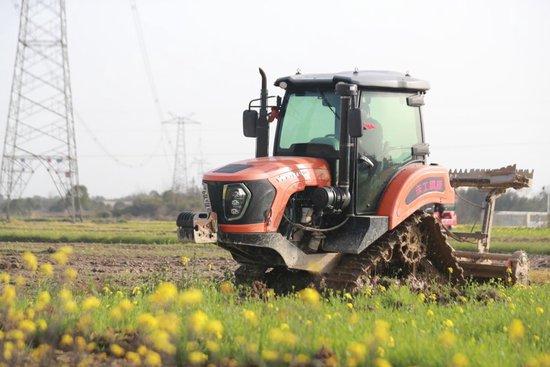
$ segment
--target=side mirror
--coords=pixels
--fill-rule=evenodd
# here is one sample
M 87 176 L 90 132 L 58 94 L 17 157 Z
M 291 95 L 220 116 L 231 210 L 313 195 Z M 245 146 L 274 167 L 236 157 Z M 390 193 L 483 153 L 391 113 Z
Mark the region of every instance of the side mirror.
M 362 116 L 361 109 L 357 108 L 353 108 L 349 110 L 348 117 L 348 132 L 350 136 L 354 138 L 358 138 L 362 137 L 363 133 L 363 129 Z
M 257 137 L 257 128 L 258 116 L 258 112 L 254 110 L 245 110 L 243 113 L 243 133 L 245 137 Z
M 407 105 L 411 107 L 419 107 L 424 105 L 424 95 L 422 94 L 416 94 L 407 97 Z
M 429 144 L 425 143 L 419 143 L 412 146 L 412 154 L 413 158 L 421 157 L 424 158 L 428 155 L 430 154 L 429 148 Z

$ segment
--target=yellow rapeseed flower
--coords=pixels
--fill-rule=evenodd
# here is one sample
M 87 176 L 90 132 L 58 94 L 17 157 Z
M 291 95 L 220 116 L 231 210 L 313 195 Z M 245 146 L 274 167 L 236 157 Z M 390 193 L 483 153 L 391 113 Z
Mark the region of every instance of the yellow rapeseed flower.
M 186 256 L 181 256 L 180 259 L 181 262 L 184 267 L 185 267 L 189 264 L 190 260 L 190 258 Z
M 154 330 L 149 336 L 150 339 L 155 349 L 161 352 L 168 353 L 166 354 L 173 355 L 176 351 L 176 347 L 172 344 L 170 340 L 170 335 L 166 331 L 162 330 Z
M 63 253 L 65 253 L 67 255 L 71 255 L 74 251 L 73 247 L 66 245 L 65 246 L 61 246 L 57 251 Z
M 76 347 L 77 345 L 78 350 L 83 351 L 86 349 L 87 344 L 85 338 L 81 336 L 77 336 L 74 340 Z
M 32 271 L 36 271 L 38 267 L 38 260 L 36 256 L 30 252 L 28 251 L 27 251 L 23 253 L 22 258 L 26 268 Z
M 234 291 L 234 287 L 232 283 L 228 281 L 225 281 L 220 284 L 220 289 L 221 293 L 228 295 L 228 294 L 232 294 Z
M 63 308 L 65 312 L 70 313 L 75 313 L 78 311 L 78 307 L 77 303 L 73 300 L 68 300 L 63 304 Z
M 123 312 L 119 306 L 115 306 L 117 307 L 113 307 L 110 311 L 109 314 L 112 319 L 115 320 L 119 321 L 120 320 L 123 318 Z
M 189 321 L 188 325 L 191 331 L 196 332 L 194 333 L 199 333 L 203 331 L 208 320 L 208 316 L 203 311 L 199 310 L 195 312 L 189 317 Z
M 141 295 L 142 293 L 141 287 L 137 286 L 132 289 L 132 295 L 137 296 Z
M 138 315 L 137 321 L 139 326 L 145 329 L 153 329 L 157 327 L 158 325 L 158 320 L 150 313 L 145 313 Z
M 389 331 L 389 323 L 383 320 L 375 320 L 375 324 L 374 328 L 373 333 L 374 336 L 377 341 L 383 343 L 387 343 L 389 339 L 390 336 Z
M 366 358 L 367 354 L 367 348 L 365 344 L 357 342 L 352 342 L 348 345 L 347 350 L 347 354 L 354 360 L 358 362 L 362 362 Z
M 452 328 L 454 325 L 453 321 L 449 319 L 447 319 L 443 321 L 443 324 L 445 327 Z
M 89 332 L 93 322 L 92 318 L 90 314 L 83 314 L 79 319 L 76 326 L 78 330 L 84 333 Z
M 71 291 L 68 289 L 64 288 L 60 290 L 58 294 L 59 298 L 64 301 L 71 300 L 72 300 L 73 296 Z
M 450 331 L 446 330 L 441 333 L 439 337 L 439 341 L 442 346 L 446 348 L 450 348 L 451 347 L 455 344 L 456 338 L 454 334 Z
M 27 281 L 25 277 L 21 275 L 17 275 L 15 278 L 15 282 L 16 286 L 21 287 L 25 285 Z
M 208 359 L 207 355 L 201 352 L 197 351 L 192 351 L 194 352 L 189 353 L 188 360 L 192 365 L 201 365 L 205 363 Z
M 386 359 L 380 358 L 376 358 L 373 363 L 374 367 L 391 367 L 390 361 L 389 363 Z
M 154 293 L 149 296 L 150 301 L 154 304 L 158 306 L 164 306 L 174 301 L 177 295 L 177 287 L 173 283 L 167 282 L 162 282 L 156 289 Z
M 0 283 L 8 284 L 9 283 L 11 278 L 9 273 L 5 272 L 1 272 L 3 273 L 0 273 Z
M 44 358 L 47 352 L 51 349 L 50 345 L 46 344 L 40 344 L 40 345 L 33 350 L 32 349 L 31 355 L 32 359 L 39 364 L 38 362 L 42 361 Z
M 525 328 L 521 320 L 517 319 L 513 319 L 509 326 L 508 327 L 508 332 L 509 338 L 513 341 L 517 341 L 523 338 L 525 333 Z
M 51 300 L 51 296 L 48 291 L 41 291 L 38 295 L 36 302 L 35 307 L 38 311 L 42 310 L 49 304 Z
M 67 347 L 72 346 L 74 341 L 72 336 L 68 334 L 63 334 L 60 341 L 60 345 L 63 346 Z
M 320 300 L 320 294 L 315 289 L 311 288 L 305 288 L 299 292 L 299 298 L 304 302 L 310 304 L 315 305 L 319 304 Z
M 297 337 L 289 330 L 281 327 L 279 328 L 274 328 L 268 331 L 268 337 L 273 344 L 285 345 L 291 347 L 295 345 L 297 341 Z
M 213 341 L 209 340 L 207 340 L 205 344 L 207 350 L 212 353 L 217 353 L 220 351 L 220 347 L 219 344 Z
M 7 284 L 9 285 L 5 285 L 1 296 L 0 297 L 0 305 L 4 304 L 7 305 L 13 305 L 14 302 L 16 297 L 16 288 L 12 285 Z
M 13 358 L 13 354 L 14 344 L 11 342 L 5 342 L 3 346 L 3 358 L 7 361 L 11 360 Z
M 262 359 L 266 362 L 273 362 L 277 361 L 278 357 L 278 355 L 277 351 L 272 350 L 268 349 L 264 349 L 261 354 Z
M 294 362 L 295 364 L 300 366 L 305 365 L 309 365 L 310 359 L 310 357 L 304 354 L 299 354 L 295 357 Z
M 52 264 L 48 263 L 45 263 L 40 265 L 40 272 L 43 276 L 48 277 L 54 276 L 53 275 L 54 269 Z
M 42 318 L 36 321 L 36 325 L 38 330 L 43 332 L 43 331 L 47 330 L 47 326 L 48 326 L 46 321 Z
M 134 306 L 132 302 L 128 299 L 124 298 L 126 299 L 123 299 L 119 302 L 118 307 L 120 307 L 120 309 L 126 312 L 131 311 Z
M 246 321 L 253 325 L 257 325 L 258 323 L 258 319 L 256 314 L 252 310 L 244 309 L 242 313 L 242 314 Z
M 25 335 L 22 330 L 16 329 L 12 329 L 6 333 L 6 339 L 11 339 L 15 341 L 21 341 L 25 339 Z
M 89 353 L 91 353 L 95 350 L 97 346 L 95 342 L 90 342 L 88 343 L 87 343 L 86 347 L 86 351 Z
M 201 303 L 203 299 L 203 295 L 201 291 L 197 289 L 192 288 L 184 291 L 180 294 L 178 300 L 180 304 L 180 305 L 184 306 L 195 305 Z
M 434 316 L 434 312 L 430 309 L 427 310 L 427 315 L 428 317 L 432 317 Z
M 139 354 L 135 352 L 129 351 L 125 354 L 125 359 L 131 364 L 139 366 L 141 363 L 141 359 Z
M 68 255 L 64 252 L 57 251 L 50 256 L 51 258 L 56 264 L 61 265 L 65 265 L 68 261 Z
M 174 335 L 178 334 L 180 327 L 180 318 L 174 313 L 162 313 L 158 315 L 157 314 L 156 318 L 161 329 L 166 331 L 171 334 Z
M 469 361 L 467 357 L 463 354 L 461 353 L 457 353 L 452 357 L 451 366 L 454 367 L 466 367 L 469 365 Z
M 123 348 L 119 345 L 115 343 L 112 343 L 109 348 L 111 352 L 115 357 L 119 358 L 123 356 L 124 356 L 125 352 L 124 348 Z
M 35 332 L 36 330 L 36 325 L 33 321 L 28 319 L 24 319 L 19 322 L 18 328 L 24 332 L 26 334 L 30 334 Z
M 78 274 L 77 270 L 71 267 L 69 267 L 65 269 L 64 274 L 66 279 L 72 281 L 73 281 L 77 278 Z
M 144 345 L 140 345 L 136 350 L 138 354 L 142 357 L 145 357 L 148 351 L 148 348 Z
M 82 308 L 85 312 L 86 311 L 98 308 L 101 304 L 101 302 L 97 297 L 93 296 L 90 296 L 88 297 L 82 301 Z
M 145 359 L 145 365 L 149 366 L 150 367 L 160 367 L 162 364 L 162 359 L 159 353 L 149 350 L 146 352 Z
M 540 307 L 536 307 L 536 314 L 540 316 L 541 315 L 544 313 L 544 309 L 543 308 L 539 306 Z
M 205 331 L 209 334 L 213 336 L 218 339 L 221 339 L 223 334 L 223 326 L 220 320 L 208 320 L 205 326 Z

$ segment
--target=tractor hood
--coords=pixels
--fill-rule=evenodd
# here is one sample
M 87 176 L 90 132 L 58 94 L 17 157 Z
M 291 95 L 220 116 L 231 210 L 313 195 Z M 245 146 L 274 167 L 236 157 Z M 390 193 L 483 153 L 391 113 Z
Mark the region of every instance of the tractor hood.
M 206 173 L 203 180 L 209 182 L 238 182 L 268 179 L 276 179 L 280 182 L 287 176 L 295 176 L 288 179 L 302 176 L 307 181 L 313 178 L 312 173 L 317 179 L 330 182 L 330 172 L 328 164 L 325 160 L 319 158 L 286 156 L 277 156 L 275 157 L 264 157 L 245 160 L 229 164 Z

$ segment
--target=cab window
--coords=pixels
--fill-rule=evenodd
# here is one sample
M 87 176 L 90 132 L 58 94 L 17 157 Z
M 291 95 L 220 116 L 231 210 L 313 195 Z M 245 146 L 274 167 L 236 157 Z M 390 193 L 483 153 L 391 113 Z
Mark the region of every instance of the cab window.
M 362 91 L 360 98 L 360 106 L 363 118 L 363 136 L 358 139 L 358 152 L 359 156 L 357 170 L 356 207 L 358 213 L 372 213 L 376 211 L 378 202 L 382 192 L 393 175 L 404 165 L 412 160 L 412 146 L 422 142 L 422 131 L 419 107 L 411 107 L 407 105 L 406 99 L 412 93 L 404 93 L 369 91 Z M 361 160 L 361 156 L 367 157 L 374 165 L 373 167 Z

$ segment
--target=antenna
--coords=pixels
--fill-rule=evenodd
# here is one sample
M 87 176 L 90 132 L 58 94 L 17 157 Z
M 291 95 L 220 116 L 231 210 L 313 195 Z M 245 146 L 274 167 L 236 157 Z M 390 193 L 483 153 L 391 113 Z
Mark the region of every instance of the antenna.
M 73 221 L 77 218 L 81 220 L 78 171 L 73 110 L 67 47 L 65 0 L 22 0 L 20 8 L 20 23 L 3 152 L 0 175 L 0 191 L 6 201 L 6 217 L 10 218 L 10 204 L 12 199 L 21 197 L 29 181 L 37 169 L 41 167 L 45 169 L 51 178 L 60 196 L 67 200 L 67 209 Z

